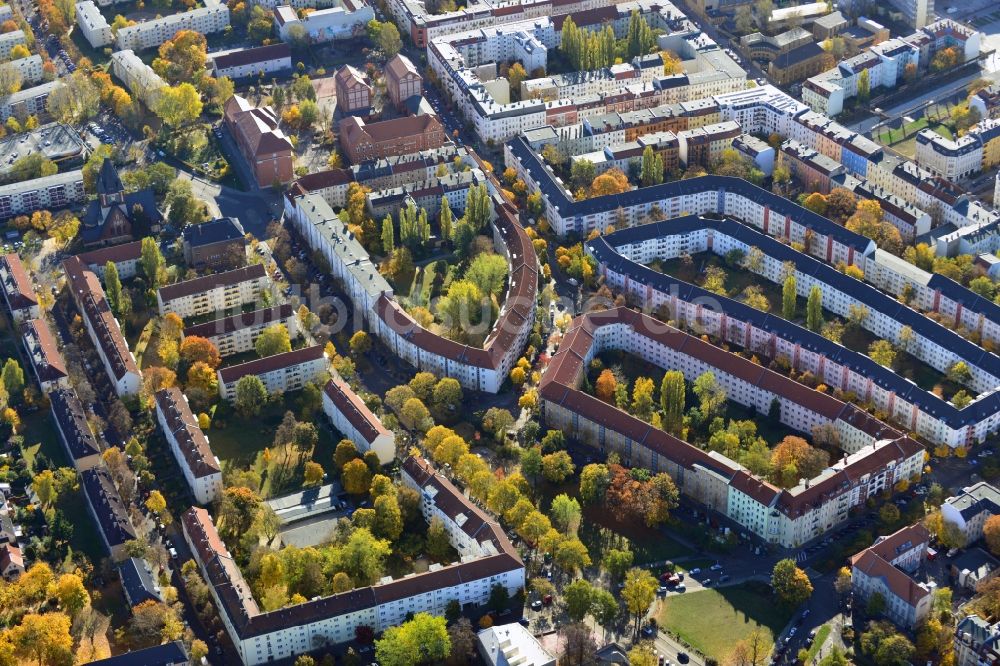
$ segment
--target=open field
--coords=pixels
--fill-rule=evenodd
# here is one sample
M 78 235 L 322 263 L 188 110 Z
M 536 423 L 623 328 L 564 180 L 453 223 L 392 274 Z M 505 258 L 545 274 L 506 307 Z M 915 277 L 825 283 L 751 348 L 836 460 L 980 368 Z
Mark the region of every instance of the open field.
M 660 626 L 672 633 L 677 635 L 703 653 L 720 660 L 729 655 L 734 645 L 755 630 L 761 629 L 772 643 L 793 614 L 777 605 L 772 600 L 767 585 L 750 583 L 671 596 L 663 602 L 657 619 Z

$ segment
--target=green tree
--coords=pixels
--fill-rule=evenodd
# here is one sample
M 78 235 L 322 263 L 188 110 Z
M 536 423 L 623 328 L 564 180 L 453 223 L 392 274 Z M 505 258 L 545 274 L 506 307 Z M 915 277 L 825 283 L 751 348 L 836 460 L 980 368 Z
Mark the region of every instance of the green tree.
M 151 288 L 155 289 L 161 284 L 160 280 L 164 270 L 165 262 L 155 238 L 148 236 L 143 238 L 141 242 L 140 259 L 140 265 L 147 282 Z
M 441 238 L 446 241 L 450 241 L 452 237 L 453 217 L 448 198 L 446 196 L 442 196 L 441 204 L 439 214 L 439 226 Z
M 391 215 L 386 215 L 382 223 L 381 238 L 383 252 L 386 256 L 390 256 L 395 248 L 394 235 L 394 225 Z
M 104 277 L 104 282 L 105 294 L 114 313 L 118 314 L 119 306 L 121 302 L 122 287 L 116 265 L 113 261 L 108 261 L 105 266 Z
M 374 530 L 377 536 L 393 541 L 398 539 L 403 529 L 403 520 L 399 505 L 395 495 L 382 495 L 377 497 L 374 502 L 374 508 L 376 513 Z
M 549 514 L 554 526 L 562 532 L 568 534 L 575 534 L 582 518 L 582 511 L 579 502 L 565 493 L 562 493 L 553 498 L 549 511 Z
M 609 486 L 611 477 L 609 469 L 606 465 L 597 463 L 592 463 L 585 466 L 581 472 L 580 479 L 580 496 L 584 504 L 598 504 L 603 502 L 605 494 Z
M 255 375 L 246 375 L 238 380 L 235 387 L 235 406 L 238 412 L 245 417 L 257 416 L 268 398 L 267 390 L 260 378 Z
M 289 331 L 285 325 L 279 323 L 268 327 L 262 331 L 255 342 L 255 350 L 259 357 L 262 358 L 277 354 L 291 351 L 291 345 Z
M 798 568 L 793 559 L 782 559 L 774 567 L 771 581 L 772 587 L 780 600 L 789 606 L 795 607 L 806 601 L 811 596 L 813 589 L 812 584 L 805 572 Z
M 784 280 L 782 292 L 782 314 L 785 319 L 790 321 L 795 319 L 797 307 L 797 283 L 795 275 L 788 275 Z
M 877 340 L 869 346 L 868 355 L 878 363 L 888 368 L 892 368 L 896 360 L 897 355 L 897 351 L 893 345 L 887 341 L 883 340 Z
M 563 588 L 563 600 L 565 604 L 567 613 L 574 622 L 581 622 L 590 611 L 593 600 L 594 588 L 586 579 L 578 579 Z
M 673 434 L 679 434 L 683 421 L 686 397 L 686 387 L 683 373 L 678 370 L 669 370 L 664 375 L 661 385 L 660 401 L 664 416 L 663 421 L 664 430 Z
M 648 421 L 652 418 L 654 384 L 653 380 L 645 377 L 637 378 L 633 387 L 632 413 L 639 418 Z
M 25 378 L 23 370 L 16 359 L 12 358 L 8 358 L 4 364 L 0 375 L 4 388 L 9 396 L 19 396 L 25 387 Z
M 645 187 L 659 184 L 663 182 L 664 174 L 664 167 L 662 157 L 654 152 L 651 146 L 646 146 L 642 154 L 640 171 L 641 184 Z
M 416 614 L 412 619 L 399 626 L 391 627 L 384 632 L 382 639 L 376 641 L 376 657 L 382 666 L 411 666 L 415 664 L 431 664 L 441 662 L 447 658 L 451 651 L 451 642 L 446 626 L 445 619 L 421 612 Z
M 824 322 L 822 312 L 822 291 L 819 285 L 815 285 L 811 288 L 807 302 L 807 317 L 806 322 L 807 326 L 811 331 L 818 332 L 822 329 Z
M 626 548 L 619 549 L 614 548 L 607 550 L 602 564 L 614 580 L 621 578 L 632 565 L 634 560 L 634 553 Z

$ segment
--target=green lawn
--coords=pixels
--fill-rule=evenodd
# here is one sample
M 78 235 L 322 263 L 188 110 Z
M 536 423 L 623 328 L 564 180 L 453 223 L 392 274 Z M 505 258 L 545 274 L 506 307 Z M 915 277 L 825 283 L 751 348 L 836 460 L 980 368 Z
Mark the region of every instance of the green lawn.
M 706 655 L 721 660 L 730 654 L 734 645 L 756 629 L 761 629 L 772 642 L 793 614 L 777 606 L 773 601 L 767 587 L 758 583 L 700 591 L 672 596 L 664 601 L 658 616 L 659 625 L 682 639 Z
M 276 404 L 269 403 L 258 416 L 248 420 L 237 415 L 228 405 L 220 404 L 213 418 L 213 425 L 207 433 L 213 452 L 220 460 L 224 470 L 232 468 L 245 469 L 252 466 L 260 452 L 273 445 L 274 434 L 286 411 L 299 412 L 297 403 L 299 392 L 284 395 L 283 402 Z M 312 459 L 318 462 L 328 471 L 333 470 L 332 456 L 339 438 L 335 438 L 326 427 L 317 428 L 319 438 Z M 261 492 L 266 496 L 296 490 L 286 487 L 272 490 L 266 478 Z M 221 423 L 226 427 L 218 427 Z
M 70 464 L 55 427 L 49 410 L 40 410 L 33 413 L 27 414 L 22 418 L 23 454 L 30 470 L 34 464 L 35 457 L 42 451 L 55 467 L 66 466 Z
M 809 650 L 809 664 L 813 661 L 821 648 L 827 639 L 831 631 L 831 627 L 828 625 L 823 625 L 818 630 L 813 643 Z

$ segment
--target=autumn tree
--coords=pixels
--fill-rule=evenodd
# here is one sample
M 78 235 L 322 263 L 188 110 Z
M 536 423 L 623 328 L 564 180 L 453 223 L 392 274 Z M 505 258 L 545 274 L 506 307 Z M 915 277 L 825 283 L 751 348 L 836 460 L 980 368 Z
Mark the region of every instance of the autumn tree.
M 824 321 L 822 311 L 822 288 L 818 285 L 813 285 L 810 290 L 807 301 L 806 314 L 806 325 L 811 331 L 818 332 L 822 329 Z
M 200 95 L 193 85 L 187 82 L 183 82 L 173 86 L 166 86 L 162 88 L 156 102 L 154 111 L 159 118 L 168 126 L 175 129 L 183 125 L 193 122 L 201 115 L 203 106 Z
M 289 332 L 287 328 L 284 324 L 279 323 L 270 326 L 260 333 L 255 343 L 255 350 L 259 357 L 263 358 L 277 354 L 291 351 L 291 344 Z
M 368 467 L 363 460 L 356 458 L 344 464 L 341 471 L 341 481 L 346 492 L 355 495 L 360 495 L 364 494 L 369 490 L 372 478 L 372 474 Z
M 813 591 L 813 586 L 805 572 L 797 567 L 793 559 L 783 559 L 776 564 L 773 569 L 771 583 L 774 590 L 781 602 L 791 607 L 795 607 L 806 601 L 811 595 Z
M 260 378 L 255 375 L 246 375 L 238 380 L 235 387 L 235 406 L 238 412 L 246 418 L 258 414 L 266 402 L 268 397 L 267 390 Z
M 983 528 L 983 533 L 985 541 L 990 551 L 994 554 L 1000 554 L 1000 515 L 995 515 L 989 517 L 985 522 Z
M 207 41 L 203 34 L 190 30 L 178 30 L 173 37 L 160 45 L 158 51 L 158 57 L 153 60 L 152 66 L 155 72 L 171 84 L 186 82 L 198 82 L 205 71 L 207 51 Z
M 626 573 L 624 582 L 620 595 L 625 605 L 627 612 L 632 616 L 634 624 L 633 635 L 637 636 L 643 619 L 654 600 L 658 587 L 658 582 L 648 570 L 639 568 L 633 568 Z
M 857 203 L 856 211 L 846 220 L 846 227 L 851 231 L 873 239 L 880 248 L 897 255 L 902 252 L 903 246 L 902 238 L 899 229 L 890 222 L 885 220 L 880 203 L 876 200 L 865 199 Z
M 773 450 L 771 457 L 772 481 L 783 487 L 795 487 L 801 478 L 813 478 L 829 465 L 829 454 L 821 449 L 813 447 L 804 439 L 793 435 L 788 435 Z
M 451 652 L 451 641 L 444 618 L 421 612 L 414 615 L 412 619 L 400 625 L 391 627 L 385 631 L 382 638 L 375 643 L 375 653 L 379 663 L 385 666 L 410 666 L 414 664 L 430 664 L 442 662 Z
M 179 347 L 179 353 L 181 360 L 190 365 L 193 365 L 200 362 L 206 365 L 213 370 L 218 368 L 221 364 L 221 355 L 213 342 L 207 338 L 191 335 L 184 338 Z
M 670 370 L 665 373 L 661 384 L 660 401 L 664 417 L 663 422 L 664 430 L 673 434 L 679 434 L 682 425 L 686 399 L 686 387 L 683 373 L 678 370 Z

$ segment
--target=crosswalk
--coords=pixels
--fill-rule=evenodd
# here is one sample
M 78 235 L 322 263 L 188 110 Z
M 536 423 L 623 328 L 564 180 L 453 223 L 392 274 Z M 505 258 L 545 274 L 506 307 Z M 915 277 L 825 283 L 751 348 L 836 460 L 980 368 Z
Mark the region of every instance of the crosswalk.
M 809 557 L 807 552 L 803 550 L 798 552 L 795 559 L 797 565 L 805 562 Z

